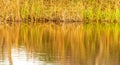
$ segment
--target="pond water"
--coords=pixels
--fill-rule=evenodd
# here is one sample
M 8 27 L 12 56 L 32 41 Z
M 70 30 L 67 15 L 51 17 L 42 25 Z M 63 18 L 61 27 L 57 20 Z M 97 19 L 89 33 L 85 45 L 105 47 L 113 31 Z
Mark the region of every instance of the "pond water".
M 59 24 L 61 25 L 50 23 L 15 23 L 13 24 L 0 24 L 0 65 L 120 65 L 120 24 L 104 24 L 106 23 L 100 24 L 85 24 L 77 23 Z

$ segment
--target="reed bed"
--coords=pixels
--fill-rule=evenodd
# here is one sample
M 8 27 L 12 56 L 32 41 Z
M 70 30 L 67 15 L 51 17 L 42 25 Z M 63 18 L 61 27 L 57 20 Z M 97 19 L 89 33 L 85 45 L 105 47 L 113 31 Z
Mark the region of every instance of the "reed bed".
M 53 21 L 58 22 L 62 21 L 67 22 L 85 22 L 119 22 L 120 16 L 120 1 L 118 0 L 105 0 L 107 1 L 101 0 L 70 0 L 0 0 L 0 21 L 5 21 L 3 22 L 10 21 L 8 22 L 15 21 L 28 21 L 28 22 L 32 21 L 36 21 L 40 22 L 40 20 L 45 21 Z
M 22 23 L 18 24 L 19 23 L 12 25 L 0 25 L 0 35 L 1 33 L 0 40 L 0 51 L 4 50 L 8 51 L 9 54 L 11 54 L 10 51 L 11 51 L 10 49 L 14 47 L 16 49 L 22 46 L 24 46 L 25 47 L 27 52 L 32 53 L 33 55 L 36 53 L 42 53 L 40 54 L 44 56 L 43 57 L 39 56 L 37 56 L 37 58 L 42 59 L 44 58 L 45 60 L 43 61 L 52 62 L 58 61 L 60 62 L 64 62 L 62 65 L 68 65 L 66 64 L 65 63 L 65 61 L 69 61 L 72 63 L 68 64 L 69 65 L 103 65 L 101 64 L 110 65 L 119 65 L 120 47 L 120 24 L 86 24 L 79 24 L 73 23 L 71 24 L 59 25 L 48 23 L 40 24 L 42 23 L 27 24 L 29 23 Z M 12 62 L 10 58 L 11 55 L 8 55 L 9 59 L 9 60 L 12 64 Z M 4 54 L 0 59 L 3 58 Z M 112 61 L 115 60 L 114 62 Z

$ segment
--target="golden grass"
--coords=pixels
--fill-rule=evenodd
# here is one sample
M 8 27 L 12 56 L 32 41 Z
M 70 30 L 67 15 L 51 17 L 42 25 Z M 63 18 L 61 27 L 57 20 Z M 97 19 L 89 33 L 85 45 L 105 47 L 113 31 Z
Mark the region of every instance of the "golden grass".
M 107 1 L 101 0 L 74 0 L 76 1 L 72 0 L 0 0 L 0 12 L 1 10 L 0 17 L 0 21 L 6 21 L 4 20 L 11 21 L 18 21 L 23 20 L 28 21 L 32 21 L 47 20 L 45 21 L 52 20 L 50 21 L 58 20 L 55 22 L 62 21 L 74 21 L 87 22 L 91 21 L 96 22 L 119 22 L 120 18 L 120 7 L 119 9 L 120 5 L 120 1 L 118 0 L 105 0 Z

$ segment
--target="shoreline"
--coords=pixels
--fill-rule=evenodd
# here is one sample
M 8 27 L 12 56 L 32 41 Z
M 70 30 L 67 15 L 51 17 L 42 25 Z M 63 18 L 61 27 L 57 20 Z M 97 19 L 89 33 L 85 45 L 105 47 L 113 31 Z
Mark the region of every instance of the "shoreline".
M 0 17 L 0 22 L 29 22 L 27 23 L 31 22 L 35 22 L 44 23 L 51 22 L 59 24 L 60 23 L 71 23 L 75 22 L 84 23 L 119 23 L 119 21 L 117 20 L 108 20 L 100 19 L 96 20 L 98 19 L 91 20 L 93 19 L 89 20 L 91 19 L 85 19 L 87 18 L 83 19 L 78 19 L 80 20 L 76 19 L 78 20 L 72 19 L 65 19 L 63 20 L 59 18 L 54 18 L 52 19 L 43 17 L 39 18 L 34 17 L 32 18 L 29 17 L 16 19 L 11 17 L 5 18 Z

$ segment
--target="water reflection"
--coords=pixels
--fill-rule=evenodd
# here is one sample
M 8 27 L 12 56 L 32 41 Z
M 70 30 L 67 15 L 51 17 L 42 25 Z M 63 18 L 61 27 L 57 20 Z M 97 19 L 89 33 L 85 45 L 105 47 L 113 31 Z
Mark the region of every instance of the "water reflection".
M 11 57 L 9 63 L 12 65 L 44 65 L 46 63 L 43 61 L 38 60 L 40 59 L 35 58 L 34 59 L 31 53 L 28 53 L 24 50 L 26 49 L 20 48 L 19 50 L 13 49 L 11 51 Z M 29 56 L 31 57 L 28 57 Z
M 13 24 L 9 25 L 5 24 L 0 25 L 0 65 L 119 65 L 120 63 L 120 28 L 119 30 L 120 26 L 119 24 L 77 24 L 76 23 L 70 24 L 59 25 L 47 23 L 42 23 L 44 24 L 38 23 L 34 24 L 20 23 L 16 23 L 18 24 Z

